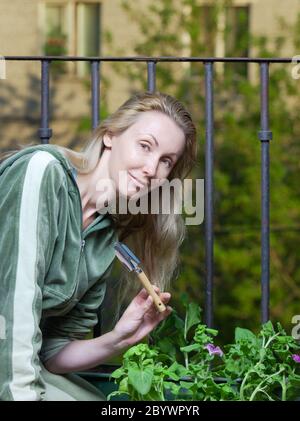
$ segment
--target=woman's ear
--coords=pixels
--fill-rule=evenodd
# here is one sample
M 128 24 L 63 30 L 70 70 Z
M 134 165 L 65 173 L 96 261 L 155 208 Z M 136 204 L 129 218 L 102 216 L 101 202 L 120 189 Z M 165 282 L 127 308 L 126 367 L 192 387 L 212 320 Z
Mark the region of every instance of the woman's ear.
M 107 133 L 106 132 L 103 136 L 103 142 L 105 146 L 105 147 L 110 148 L 112 147 L 112 142 L 111 135 L 110 135 Z

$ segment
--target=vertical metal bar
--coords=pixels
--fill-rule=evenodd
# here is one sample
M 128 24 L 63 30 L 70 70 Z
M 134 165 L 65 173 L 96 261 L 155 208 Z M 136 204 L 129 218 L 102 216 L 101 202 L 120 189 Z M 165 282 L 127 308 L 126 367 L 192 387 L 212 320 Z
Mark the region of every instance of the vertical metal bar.
M 213 173 L 214 151 L 214 121 L 213 98 L 213 62 L 205 62 L 205 103 L 206 133 L 205 156 L 205 239 L 205 262 L 206 266 L 205 293 L 205 322 L 207 326 L 212 327 L 213 325 L 213 279 L 214 273 L 213 250 L 213 245 L 214 241 L 213 234 L 213 216 L 214 212 L 213 205 Z
M 91 87 L 92 109 L 92 127 L 93 131 L 99 124 L 100 116 L 100 62 L 94 59 L 91 63 Z M 101 328 L 101 307 L 98 310 L 98 321 L 93 330 L 94 337 L 98 337 L 102 335 Z
M 150 92 L 155 92 L 156 88 L 156 63 L 153 61 L 149 61 L 151 62 L 147 62 L 147 90 Z
M 98 126 L 99 122 L 100 110 L 100 75 L 99 71 L 100 69 L 100 65 L 99 61 L 92 61 L 91 66 L 91 85 L 92 93 L 91 91 L 92 99 L 92 129 L 94 129 Z
M 261 129 L 259 133 L 259 138 L 261 141 L 261 295 L 261 322 L 264 323 L 269 320 L 270 272 L 270 205 L 270 184 L 269 186 L 270 171 L 269 142 L 272 138 L 272 133 L 269 129 L 269 107 L 268 99 L 269 67 L 268 63 L 265 62 L 260 64 L 260 92 L 261 114 Z
M 41 65 L 41 126 L 38 132 L 42 144 L 48 144 L 50 139 L 52 135 L 52 131 L 49 127 L 49 69 L 51 61 L 49 60 L 42 60 Z

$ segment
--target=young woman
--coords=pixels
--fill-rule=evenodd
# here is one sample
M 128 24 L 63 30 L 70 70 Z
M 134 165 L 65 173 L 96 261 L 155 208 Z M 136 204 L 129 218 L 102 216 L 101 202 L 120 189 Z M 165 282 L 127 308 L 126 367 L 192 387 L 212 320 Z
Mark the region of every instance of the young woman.
M 178 249 L 185 235 L 185 226 L 181 216 L 172 212 L 168 215 L 147 213 L 128 214 L 104 212 L 114 201 L 117 193 L 128 201 L 145 190 L 154 181 L 184 179 L 194 165 L 196 158 L 196 132 L 191 117 L 182 104 L 167 94 L 146 92 L 135 95 L 95 129 L 92 139 L 80 153 L 55 145 L 33 145 L 12 153 L 0 164 L 0 223 L 1 227 L 0 246 L 0 314 L 6 329 L 0 337 L 0 400 L 105 400 L 102 393 L 74 373 L 95 367 L 140 341 L 171 313 L 170 306 L 162 313 L 157 312 L 151 298 L 145 290 L 137 291 L 140 287 L 134 275 L 124 271 L 122 278 L 122 296 L 127 298 L 130 289 L 134 297 L 112 330 L 94 339 L 84 339 L 97 322 L 97 312 L 104 298 L 106 282 L 110 273 L 115 255 L 113 246 L 116 241 L 124 241 L 138 255 L 149 278 L 165 305 L 170 301 L 170 294 L 165 291 L 178 265 Z M 109 181 L 108 188 L 101 188 L 103 180 Z

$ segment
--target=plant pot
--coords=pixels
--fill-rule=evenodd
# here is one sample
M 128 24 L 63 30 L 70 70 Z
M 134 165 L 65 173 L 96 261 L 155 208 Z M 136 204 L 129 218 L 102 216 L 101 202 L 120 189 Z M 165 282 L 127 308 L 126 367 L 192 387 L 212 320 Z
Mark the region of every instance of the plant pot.
M 75 373 L 90 383 L 103 393 L 107 397 L 111 393 L 118 390 L 118 384 L 116 384 L 111 376 L 112 372 L 121 366 L 107 364 L 99 366 L 91 371 Z M 181 387 L 179 394 L 175 396 L 169 389 L 166 389 L 164 395 L 166 401 L 183 400 L 190 400 L 189 394 L 187 389 Z M 129 401 L 130 397 L 125 394 L 123 395 L 119 395 L 111 398 L 110 401 Z M 168 380 L 174 384 L 180 384 L 180 381 L 192 382 L 191 378 L 183 377 L 185 378 L 181 378 L 179 382 L 170 379 Z M 227 379 L 219 378 L 215 378 L 215 383 L 225 383 Z
M 172 392 L 166 388 L 165 393 L 165 399 L 168 400 L 191 400 L 188 389 L 187 389 L 183 387 L 179 389 L 179 394 L 175 397 Z M 188 383 L 192 383 L 195 381 L 190 377 L 183 377 L 178 381 L 176 381 L 169 379 L 169 381 L 176 385 L 180 385 L 180 382 L 184 381 L 184 382 Z M 218 377 L 214 377 L 214 382 L 218 384 L 224 384 L 228 382 L 229 381 L 225 378 Z M 237 385 L 233 385 L 233 389 L 237 390 L 238 384 L 239 382 L 240 384 L 240 379 L 237 379 L 236 384 Z
M 110 365 L 102 365 L 92 371 L 80 372 L 75 373 L 90 383 L 103 393 L 107 397 L 111 393 L 118 390 L 118 384 L 114 383 L 114 379 L 111 377 L 111 373 L 116 370 L 120 366 Z M 120 401 L 128 401 L 129 398 L 126 394 L 110 398 L 111 401 L 117 400 Z

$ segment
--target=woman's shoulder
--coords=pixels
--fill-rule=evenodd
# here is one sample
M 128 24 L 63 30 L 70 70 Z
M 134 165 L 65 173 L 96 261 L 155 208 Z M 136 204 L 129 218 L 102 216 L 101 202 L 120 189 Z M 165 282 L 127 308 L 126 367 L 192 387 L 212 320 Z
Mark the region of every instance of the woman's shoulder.
M 0 166 L 0 179 L 12 182 L 19 180 L 30 179 L 32 183 L 43 180 L 43 183 L 55 185 L 57 187 L 63 183 L 66 185 L 67 176 L 72 170 L 68 162 L 62 155 L 62 153 L 53 145 L 35 145 L 23 149 L 5 159 Z
M 27 165 L 31 160 L 35 165 L 40 166 L 51 163 L 55 164 L 56 163 L 60 164 L 60 166 L 68 172 L 72 172 L 72 167 L 70 163 L 67 158 L 63 154 L 58 146 L 54 144 L 38 144 L 25 147 L 19 150 L 15 151 L 5 159 L 1 161 L 0 168 L 0 174 L 7 168 L 13 165 L 15 166 L 23 164 Z

